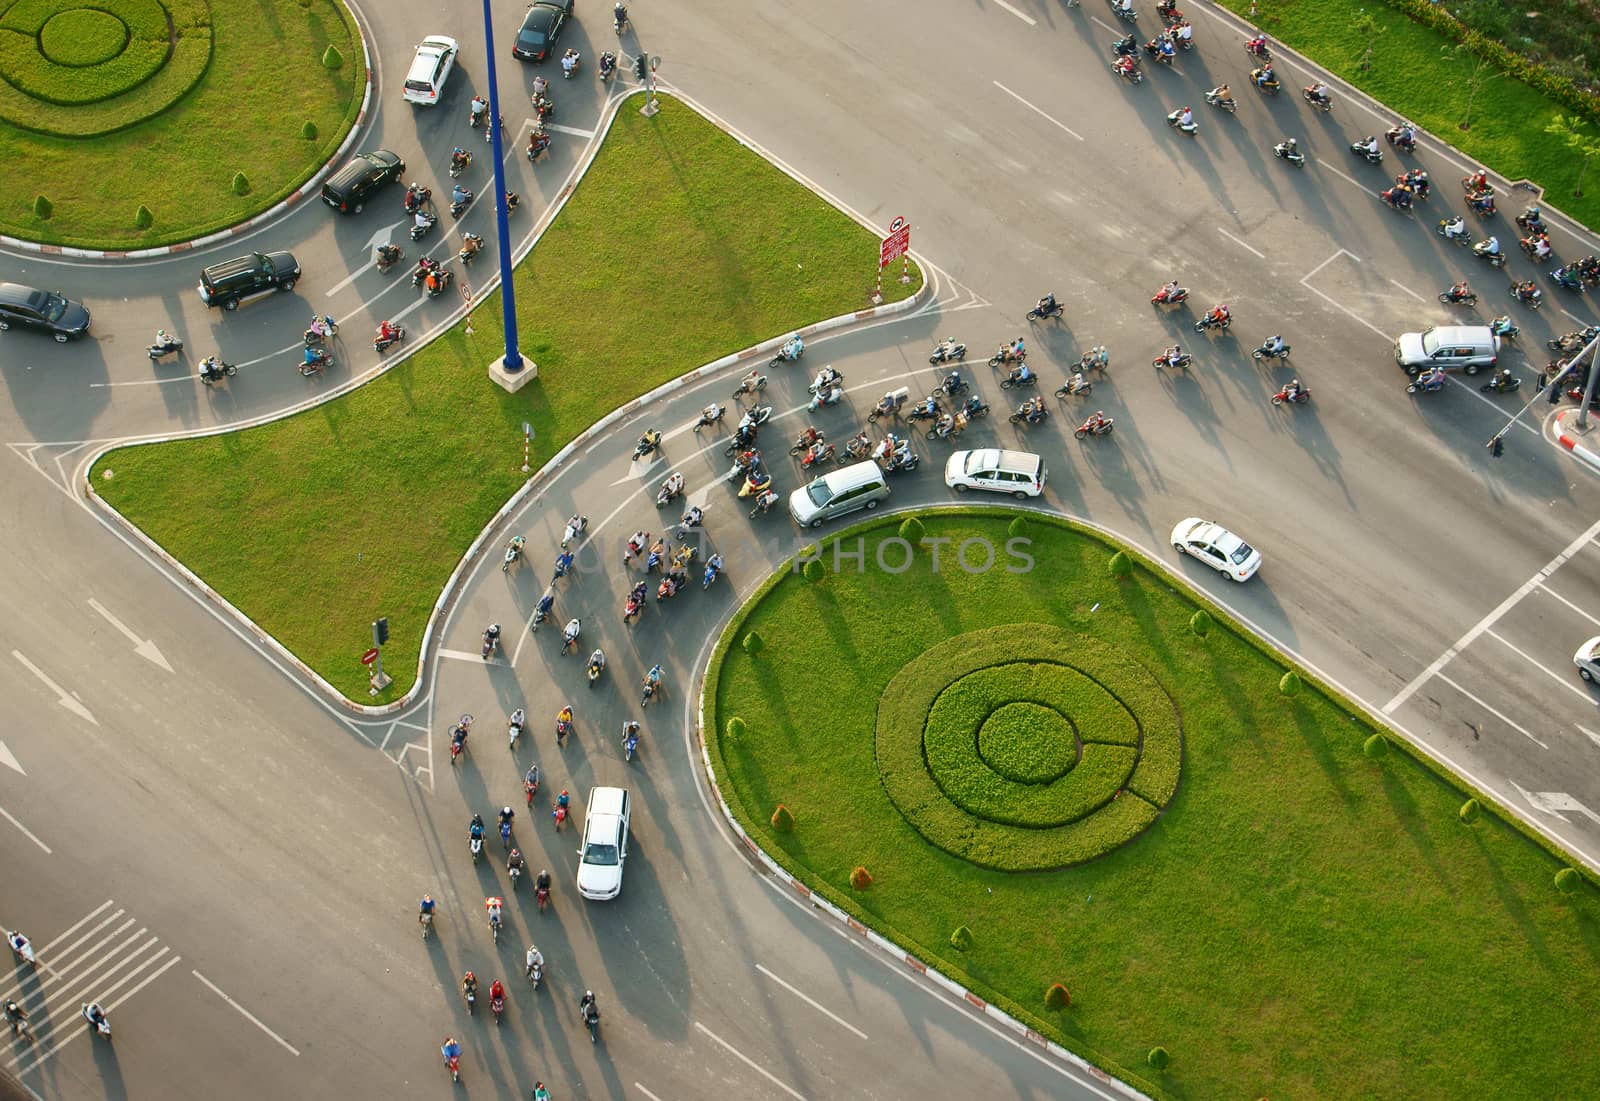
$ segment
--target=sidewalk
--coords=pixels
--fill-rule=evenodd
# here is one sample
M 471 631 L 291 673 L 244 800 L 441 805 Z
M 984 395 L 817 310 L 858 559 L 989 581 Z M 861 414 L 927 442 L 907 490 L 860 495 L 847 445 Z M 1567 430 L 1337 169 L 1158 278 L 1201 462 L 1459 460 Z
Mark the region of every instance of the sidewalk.
M 1600 414 L 1592 410 L 1588 427 L 1579 427 L 1577 423 L 1580 410 L 1574 406 L 1560 409 L 1554 416 L 1554 433 L 1558 443 L 1594 469 L 1600 470 Z

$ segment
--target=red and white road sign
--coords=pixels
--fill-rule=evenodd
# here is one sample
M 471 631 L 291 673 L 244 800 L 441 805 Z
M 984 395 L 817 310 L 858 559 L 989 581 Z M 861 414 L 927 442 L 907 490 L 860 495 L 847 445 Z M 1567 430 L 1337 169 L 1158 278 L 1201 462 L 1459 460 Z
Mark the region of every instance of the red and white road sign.
M 910 224 L 902 217 L 896 217 L 891 224 L 889 234 L 882 240 L 880 248 L 880 267 L 886 266 L 895 259 L 904 256 L 909 250 Z
M 361 657 L 361 663 L 364 665 L 371 665 L 376 661 L 379 655 L 379 650 L 376 648 L 369 648 Z

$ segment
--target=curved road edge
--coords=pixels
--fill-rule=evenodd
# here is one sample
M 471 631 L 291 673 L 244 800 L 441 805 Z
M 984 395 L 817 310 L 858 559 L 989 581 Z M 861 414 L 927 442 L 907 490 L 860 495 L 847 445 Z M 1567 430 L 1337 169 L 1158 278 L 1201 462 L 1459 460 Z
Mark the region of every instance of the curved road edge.
M 286 215 L 303 200 L 315 195 L 336 165 L 340 165 L 367 128 L 376 81 L 369 42 L 368 21 L 352 0 L 340 0 L 348 11 L 361 43 L 366 75 L 362 103 L 346 137 L 331 157 L 309 177 L 304 184 L 268 209 L 241 223 L 201 237 L 152 248 L 136 250 L 97 250 L 45 244 L 0 234 L 0 247 L 35 254 L 83 259 L 115 260 L 156 258 L 184 253 L 256 231 Z

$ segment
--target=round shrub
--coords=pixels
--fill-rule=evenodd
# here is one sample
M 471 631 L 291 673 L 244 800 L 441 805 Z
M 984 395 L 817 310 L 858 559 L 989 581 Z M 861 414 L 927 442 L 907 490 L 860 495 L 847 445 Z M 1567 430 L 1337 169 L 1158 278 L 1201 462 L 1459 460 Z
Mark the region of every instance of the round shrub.
M 974 937 L 969 927 L 964 924 L 957 927 L 952 933 L 949 939 L 951 946 L 958 951 L 965 952 L 971 948 L 974 942 Z
M 1007 530 L 1009 536 L 1015 538 L 1025 536 L 1028 529 L 1027 517 L 1018 515 L 1009 524 Z
M 246 176 L 241 172 L 236 172 L 233 177 L 231 183 L 231 189 L 235 195 L 246 195 L 250 190 L 250 185 Z
M 1204 638 L 1209 634 L 1214 621 L 1208 612 L 1203 609 L 1199 609 L 1190 617 L 1189 624 L 1191 630 L 1197 637 Z
M 1289 670 L 1281 677 L 1278 685 L 1279 693 L 1285 697 L 1293 697 L 1297 695 L 1301 687 L 1301 680 L 1294 671 Z
M 924 526 L 918 517 L 909 517 L 900 524 L 898 531 L 899 537 L 910 543 L 915 547 L 920 545 L 926 533 Z
M 806 562 L 801 573 L 807 582 L 817 582 L 823 578 L 825 569 L 820 559 L 813 559 Z
M 859 891 L 869 888 L 873 882 L 872 877 L 863 866 L 857 866 L 851 872 L 849 878 L 850 886 Z
M 753 631 L 745 636 L 742 645 L 747 655 L 755 658 L 764 647 L 764 641 L 758 632 Z
M 154 216 L 146 204 L 140 204 L 135 215 L 135 226 L 140 229 L 147 229 L 153 224 Z
M 1108 567 L 1111 577 L 1118 579 L 1123 579 L 1129 576 L 1132 570 L 1132 561 L 1124 551 L 1119 550 L 1113 554 L 1109 560 Z
M 35 197 L 32 207 L 34 216 L 42 220 L 46 220 L 50 218 L 53 212 L 53 203 L 45 196 L 41 194 Z
M 746 724 L 742 717 L 736 716 L 730 718 L 726 726 L 726 733 L 729 738 L 733 740 L 737 740 L 743 736 L 746 730 Z
M 1581 886 L 1581 877 L 1577 870 L 1571 867 L 1565 867 L 1557 872 L 1554 878 L 1554 885 L 1560 893 L 1569 895 L 1577 892 Z
M 343 66 L 344 58 L 342 54 L 334 45 L 330 44 L 323 53 L 321 57 L 321 62 L 324 67 L 330 70 L 337 70 Z
M 1372 734 L 1363 744 L 1363 752 L 1370 759 L 1377 760 L 1385 756 L 1389 747 L 1387 739 L 1381 734 Z
M 300 133 L 302 138 L 309 141 L 315 141 L 318 137 L 318 129 L 314 123 L 306 119 L 301 128 Z
M 1170 1055 L 1164 1047 L 1158 1046 L 1151 1049 L 1147 1057 L 1147 1061 L 1150 1066 L 1158 1070 L 1165 1070 L 1170 1064 Z
M 771 827 L 778 833 L 790 833 L 794 831 L 795 821 L 793 815 L 786 806 L 779 803 L 773 813 L 770 820 Z
M 1070 1005 L 1070 994 L 1066 987 L 1058 982 L 1050 984 L 1047 988 L 1044 999 L 1046 1007 L 1053 1010 L 1058 1010 L 1066 1008 Z
M 1478 801 L 1474 798 L 1469 798 L 1460 808 L 1458 814 L 1462 823 L 1469 824 L 1474 822 L 1480 817 L 1481 807 Z

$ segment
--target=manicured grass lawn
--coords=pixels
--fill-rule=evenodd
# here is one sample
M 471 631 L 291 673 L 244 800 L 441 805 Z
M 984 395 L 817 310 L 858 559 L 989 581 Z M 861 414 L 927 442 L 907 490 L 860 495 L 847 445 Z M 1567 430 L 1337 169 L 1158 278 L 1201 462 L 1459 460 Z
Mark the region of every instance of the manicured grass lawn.
M 502 350 L 498 295 L 474 311 L 471 337 L 461 324 L 379 379 L 335 401 L 289 419 L 240 433 L 118 450 L 103 457 L 91 476 L 99 493 L 339 689 L 367 703 L 365 675 L 357 660 L 378 614 L 391 618 L 385 668 L 396 679 L 383 700 L 410 688 L 427 615 L 460 556 L 491 516 L 522 485 L 522 422 L 535 425 L 534 468 L 602 415 L 687 370 L 784 331 L 864 306 L 878 251 L 875 237 L 680 103 L 667 99 L 653 120 L 624 106 L 583 182 L 515 275 L 522 352 L 539 365 L 539 379 L 512 396 L 487 380 L 486 367 Z M 921 284 L 919 271 L 910 286 L 886 282 L 886 297 L 905 298 Z
M 31 0 L 0 16 L 0 161 L 20 168 L 0 180 L 0 233 L 51 243 L 93 248 L 134 249 L 189 239 L 241 222 L 291 193 L 332 156 L 353 124 L 365 89 L 365 67 L 355 24 L 339 0 L 251 0 L 247 3 L 170 0 L 178 41 L 169 58 L 165 17 L 153 32 L 134 17 L 161 11 L 153 4 L 111 0 L 87 6 L 74 0 Z M 133 33 L 122 52 L 111 55 L 96 33 L 112 27 L 119 45 L 123 24 L 108 14 L 73 10 L 102 7 L 121 11 Z M 35 37 L 10 26 L 45 18 L 39 11 L 53 7 L 63 12 L 44 22 L 42 55 Z M 325 69 L 320 58 L 330 44 L 344 56 L 340 69 Z M 49 219 L 35 217 L 33 203 L 42 194 L 54 205 Z M 148 230 L 134 221 L 141 203 L 154 215 Z M 241 196 L 233 191 L 234 173 L 244 173 L 250 189 Z M 307 120 L 317 128 L 314 141 L 301 135 Z
M 1561 862 L 1499 818 L 1458 819 L 1465 794 L 1396 747 L 1379 760 L 1362 753 L 1370 727 L 1308 684 L 1292 699 L 1278 693 L 1283 664 L 1232 631 L 1220 615 L 1204 640 L 1188 627 L 1198 603 L 1139 565 L 1124 582 L 1108 575 L 1108 545 L 1048 520 L 1028 521 L 1032 571 L 970 574 L 951 562 L 952 546 L 970 537 L 1004 546 L 1010 513 L 924 513 L 928 535 L 952 537 L 935 576 L 925 554 L 904 574 L 874 569 L 877 544 L 895 534 L 898 517 L 850 531 L 846 549 L 865 535 L 867 573 L 852 565 L 815 583 L 785 573 L 762 592 L 722 641 L 708 680 L 707 735 L 721 790 L 753 837 L 813 888 L 1039 1030 L 1143 1088 L 1169 1098 L 1535 1098 L 1600 1096 L 1600 1062 L 1592 1054 L 1600 992 L 1600 896 L 1591 883 L 1564 897 L 1551 884 Z M 1185 750 L 1176 793 L 1155 825 L 1099 859 L 1054 871 L 1008 872 L 978 867 L 926 842 L 885 791 L 883 725 L 903 700 L 885 686 L 944 640 L 1004 624 L 1053 624 L 1086 653 L 1108 650 L 1143 663 L 1177 708 Z M 1020 751 L 1013 722 L 1024 703 L 1004 707 L 978 733 L 975 751 L 1011 777 L 1051 777 L 1062 767 L 1058 754 Z M 1074 702 L 1070 715 L 1085 737 L 1125 743 L 1116 723 Z M 1047 660 L 1049 630 L 1029 627 L 1006 661 Z M 928 766 L 951 800 L 977 805 L 946 762 Z M 998 682 L 959 680 L 945 693 L 957 709 Z M 1070 1009 L 1045 1010 L 1044 991 L 1059 980 L 1071 991 Z M 776 833 L 768 819 L 779 802 L 794 814 L 794 833 Z M 1169 1070 L 1154 1071 L 1145 1058 L 1159 1044 L 1173 1055 Z M 970 951 L 956 952 L 948 939 L 963 924 L 975 937 Z M 949 725 L 943 700 L 927 710 L 929 730 Z M 1017 697 L 1032 701 L 1044 678 L 1019 679 Z M 858 864 L 876 881 L 862 892 L 848 886 Z M 753 630 L 766 644 L 754 658 L 739 644 Z M 746 724 L 735 739 L 720 733 L 735 715 Z M 1109 807 L 1138 797 L 1132 781 Z M 1144 723 L 1158 703 L 1133 706 Z
M 1553 116 L 1572 113 L 1525 84 L 1503 75 L 1482 83 L 1473 102 L 1469 131 L 1458 128 L 1465 114 L 1469 79 L 1478 60 L 1470 55 L 1457 59 L 1440 51 L 1452 41 L 1380 3 L 1340 0 L 1306 3 L 1265 0 L 1252 20 L 1270 36 L 1296 49 L 1395 110 L 1511 180 L 1526 178 L 1547 189 L 1548 200 L 1590 227 L 1600 225 L 1600 182 L 1586 178 L 1583 198 L 1572 194 L 1579 177 L 1579 163 L 1564 144 L 1543 129 Z M 1358 28 L 1362 15 L 1368 15 L 1384 30 L 1374 41 L 1369 70 L 1358 68 L 1368 41 Z M 1249 58 L 1239 50 L 1237 74 L 1224 73 L 1236 89 L 1248 91 Z M 1335 102 L 1334 117 L 1367 129 L 1366 118 Z M 1221 0 L 1224 6 L 1249 19 L 1250 0 Z M 1453 179 L 1438 181 L 1452 206 L 1460 189 Z M 1395 166 L 1409 158 L 1390 156 Z M 1506 215 L 1520 213 L 1520 203 Z M 1518 200 L 1502 203 L 1503 211 Z

